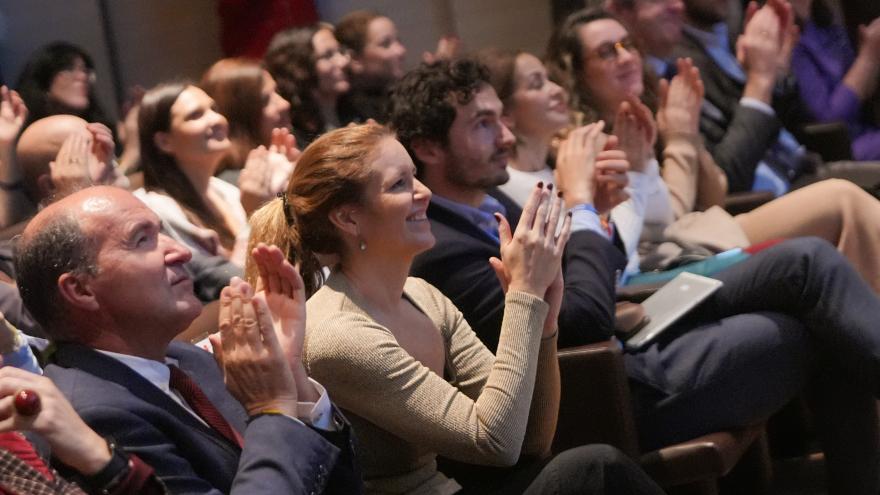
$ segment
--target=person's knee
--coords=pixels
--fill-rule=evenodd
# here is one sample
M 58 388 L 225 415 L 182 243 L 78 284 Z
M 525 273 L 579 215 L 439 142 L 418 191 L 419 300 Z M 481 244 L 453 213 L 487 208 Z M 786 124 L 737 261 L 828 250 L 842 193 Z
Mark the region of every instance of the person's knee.
M 837 251 L 836 247 L 826 240 L 816 237 L 800 237 L 785 241 L 774 247 L 775 262 L 795 264 L 800 268 L 812 272 L 818 268 L 826 267 L 830 268 L 846 263 L 845 258 Z
M 602 444 L 591 444 L 570 449 L 561 453 L 556 457 L 561 463 L 578 465 L 576 464 L 592 463 L 607 466 L 613 466 L 632 462 L 631 459 L 618 449 L 610 445 Z
M 558 483 L 555 494 L 601 494 L 612 493 L 621 495 L 636 494 L 646 495 L 663 493 L 634 460 L 613 446 L 601 444 L 593 444 L 570 449 L 556 456 L 552 461 Z

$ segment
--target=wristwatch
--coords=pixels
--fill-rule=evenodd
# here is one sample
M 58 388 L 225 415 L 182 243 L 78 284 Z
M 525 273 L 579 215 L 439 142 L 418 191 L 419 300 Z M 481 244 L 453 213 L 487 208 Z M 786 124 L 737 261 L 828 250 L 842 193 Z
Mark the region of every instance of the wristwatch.
M 111 454 L 111 458 L 107 465 L 99 472 L 91 476 L 82 476 L 84 487 L 90 493 L 108 495 L 112 494 L 119 484 L 127 478 L 133 467 L 129 456 L 116 443 L 114 439 L 110 438 L 106 438 L 107 443 Z

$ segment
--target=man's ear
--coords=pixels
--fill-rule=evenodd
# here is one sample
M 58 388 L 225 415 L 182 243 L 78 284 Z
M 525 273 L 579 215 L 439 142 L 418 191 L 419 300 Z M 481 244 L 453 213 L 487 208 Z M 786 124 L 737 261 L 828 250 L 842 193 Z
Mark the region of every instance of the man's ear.
M 446 155 L 446 150 L 441 144 L 433 140 L 422 138 L 414 138 L 411 142 L 410 146 L 415 156 L 421 163 L 429 165 L 436 164 L 445 161 Z
M 160 131 L 155 133 L 153 137 L 154 143 L 161 151 L 167 154 L 171 154 L 173 149 L 171 142 L 169 133 Z
M 64 273 L 58 277 L 58 288 L 62 298 L 69 304 L 77 308 L 89 311 L 97 311 L 99 308 L 99 304 L 94 294 L 88 284 L 87 277 L 78 276 L 70 273 Z
M 339 230 L 353 237 L 357 237 L 360 233 L 359 224 L 358 226 L 359 213 L 356 207 L 351 205 L 342 205 L 332 210 L 329 214 L 329 220 Z

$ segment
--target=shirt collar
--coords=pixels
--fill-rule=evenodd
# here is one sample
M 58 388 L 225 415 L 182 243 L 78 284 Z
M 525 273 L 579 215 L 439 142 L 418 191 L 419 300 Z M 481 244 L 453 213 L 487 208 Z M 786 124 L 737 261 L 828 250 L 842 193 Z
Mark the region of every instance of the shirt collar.
M 171 393 L 170 384 L 170 373 L 169 364 L 178 364 L 175 359 L 166 357 L 166 362 L 161 362 L 136 356 L 95 349 L 98 352 L 114 359 L 127 366 L 139 375 L 161 390 L 166 393 Z
M 500 202 L 487 193 L 479 206 L 475 207 L 454 201 L 435 194 L 431 197 L 431 201 L 442 207 L 447 209 L 463 217 L 478 228 L 492 237 L 498 240 L 497 222 L 494 217 L 494 213 L 499 212 L 506 217 L 506 209 Z
M 687 24 L 683 26 L 684 31 L 686 32 L 696 39 L 705 46 L 718 46 L 725 47 L 728 39 L 728 29 L 726 23 L 720 22 L 713 25 L 710 31 L 706 31 Z
M 646 60 L 649 65 L 655 72 L 658 77 L 665 78 L 671 65 L 671 62 L 651 55 L 646 55 Z

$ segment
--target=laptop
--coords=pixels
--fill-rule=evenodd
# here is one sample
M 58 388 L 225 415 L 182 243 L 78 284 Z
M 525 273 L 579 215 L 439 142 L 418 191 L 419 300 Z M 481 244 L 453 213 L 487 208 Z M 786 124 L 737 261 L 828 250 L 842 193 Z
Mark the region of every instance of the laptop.
M 649 319 L 647 324 L 640 330 L 631 335 L 625 342 L 625 346 L 629 349 L 637 350 L 648 344 L 674 323 L 721 287 L 723 282 L 707 277 L 686 272 L 682 272 L 641 303 L 646 315 Z

